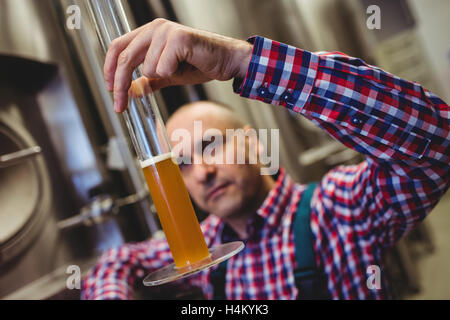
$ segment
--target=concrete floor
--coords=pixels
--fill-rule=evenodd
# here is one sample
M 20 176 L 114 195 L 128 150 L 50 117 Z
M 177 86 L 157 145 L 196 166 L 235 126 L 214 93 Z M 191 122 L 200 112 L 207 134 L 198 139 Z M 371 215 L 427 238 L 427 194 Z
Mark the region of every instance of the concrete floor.
M 450 191 L 448 191 L 426 219 L 435 249 L 433 253 L 425 255 L 417 260 L 417 268 L 419 275 L 419 282 L 421 289 L 419 293 L 405 297 L 407 299 L 450 299 Z

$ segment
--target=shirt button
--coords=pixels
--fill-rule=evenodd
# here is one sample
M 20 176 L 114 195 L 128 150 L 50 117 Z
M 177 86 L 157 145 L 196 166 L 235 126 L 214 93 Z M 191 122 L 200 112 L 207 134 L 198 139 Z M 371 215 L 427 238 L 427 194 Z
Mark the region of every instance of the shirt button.
M 285 91 L 281 96 L 281 101 L 285 102 L 287 107 L 291 109 L 293 108 L 294 104 L 294 99 L 292 95 L 289 91 Z
M 363 122 L 363 120 L 356 116 L 352 116 L 351 121 L 352 124 L 355 125 L 361 125 Z
M 292 95 L 287 91 L 286 91 L 282 94 L 281 99 L 284 102 L 292 102 Z
M 269 95 L 269 90 L 263 86 L 259 87 L 261 88 L 258 88 L 257 92 L 259 96 L 263 98 L 267 98 Z

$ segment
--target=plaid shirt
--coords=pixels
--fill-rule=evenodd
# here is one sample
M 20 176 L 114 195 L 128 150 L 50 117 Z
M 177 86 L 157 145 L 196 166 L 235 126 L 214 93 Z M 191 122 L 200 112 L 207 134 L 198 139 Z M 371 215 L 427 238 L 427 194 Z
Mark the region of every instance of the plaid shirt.
M 345 145 L 365 155 L 367 159 L 358 165 L 336 167 L 324 176 L 315 192 L 311 202 L 311 228 L 313 233 L 317 264 L 324 270 L 328 280 L 328 288 L 332 299 L 379 299 L 389 297 L 389 287 L 383 269 L 383 252 L 422 221 L 449 187 L 449 124 L 450 108 L 439 98 L 416 83 L 406 81 L 356 59 L 340 53 L 313 53 L 260 37 L 250 38 L 254 44 L 252 57 L 245 80 L 234 82 L 234 91 L 244 97 L 276 105 L 282 105 L 305 116 Z M 295 255 L 292 227 L 293 216 L 305 186 L 296 184 L 281 170 L 277 181 L 250 225 L 245 249 L 228 261 L 225 290 L 228 299 L 295 299 L 297 295 L 294 279 Z M 172 261 L 167 243 L 163 240 L 151 240 L 146 242 L 124 245 L 106 252 L 84 281 L 82 297 L 86 299 L 131 299 L 133 283 L 152 271 Z M 210 216 L 201 224 L 208 247 L 221 243 L 225 225 L 218 217 Z M 208 299 L 213 296 L 209 279 L 211 268 L 185 280 L 191 285 L 200 286 Z M 367 283 L 372 264 L 381 267 L 381 289 L 369 289 Z

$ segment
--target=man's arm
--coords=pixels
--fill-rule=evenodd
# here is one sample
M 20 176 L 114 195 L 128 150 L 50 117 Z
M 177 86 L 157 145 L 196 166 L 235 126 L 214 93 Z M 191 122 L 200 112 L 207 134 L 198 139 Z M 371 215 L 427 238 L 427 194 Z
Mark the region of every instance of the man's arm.
M 340 167 L 326 175 L 316 201 L 321 207 L 322 214 L 335 214 L 334 218 L 359 226 L 361 235 L 379 232 L 378 239 L 381 245 L 391 245 L 424 218 L 449 187 L 450 137 L 449 128 L 450 108 L 443 101 L 416 83 L 406 81 L 356 59 L 340 53 L 316 54 L 263 38 L 255 37 L 252 57 L 245 79 L 234 82 L 234 90 L 242 96 L 277 105 L 281 105 L 300 113 L 321 127 L 333 137 L 348 147 L 366 155 L 367 160 L 358 166 Z
M 104 253 L 95 267 L 91 269 L 82 283 L 82 287 L 81 298 L 87 300 L 110 300 L 114 299 L 123 300 L 127 300 L 132 298 L 135 282 L 141 279 L 149 273 L 171 262 L 172 258 L 166 240 L 151 240 L 143 242 L 123 245 L 118 248 L 110 249 Z
M 367 156 L 367 160 L 352 173 L 338 172 L 328 185 L 322 185 L 322 190 L 333 190 L 338 183 L 340 191 L 332 194 L 331 202 L 324 199 L 323 203 L 329 205 L 340 205 L 339 198 L 351 209 L 350 199 L 357 202 L 357 208 L 371 208 L 369 216 L 367 210 L 343 219 L 355 219 L 374 223 L 373 227 L 365 225 L 360 228 L 384 230 L 388 232 L 384 244 L 390 244 L 424 218 L 449 187 L 449 106 L 437 97 L 417 84 L 406 81 L 369 65 L 358 59 L 339 54 L 317 54 L 258 37 L 254 38 L 254 46 L 246 42 L 186 27 L 163 19 L 157 19 L 145 26 L 114 41 L 108 52 L 104 68 L 107 86 L 114 94 L 116 111 L 120 112 L 125 109 L 133 69 L 143 62 L 143 71 L 153 89 L 174 85 L 199 83 L 211 80 L 243 79 L 242 83 L 235 83 L 234 88 L 241 96 L 260 100 L 272 104 L 285 106 L 307 117 L 345 145 Z

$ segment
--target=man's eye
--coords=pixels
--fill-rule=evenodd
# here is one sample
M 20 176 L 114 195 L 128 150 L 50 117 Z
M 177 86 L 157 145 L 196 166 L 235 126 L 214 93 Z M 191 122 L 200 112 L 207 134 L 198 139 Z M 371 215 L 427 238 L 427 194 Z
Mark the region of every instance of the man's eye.
M 212 141 L 203 141 L 202 144 L 202 149 L 201 147 L 202 153 L 203 153 L 206 147 L 211 144 L 214 140 L 214 139 L 213 137 Z
M 186 170 L 189 166 L 189 164 L 183 163 L 183 162 L 179 164 L 180 171 L 181 170 Z
M 211 144 L 212 144 L 213 141 L 209 141 L 207 143 L 206 141 L 203 145 L 202 152 L 205 156 L 205 149 Z M 209 150 L 209 154 L 213 156 L 214 156 L 215 152 L 215 147 L 214 149 L 210 150 L 212 149 Z

